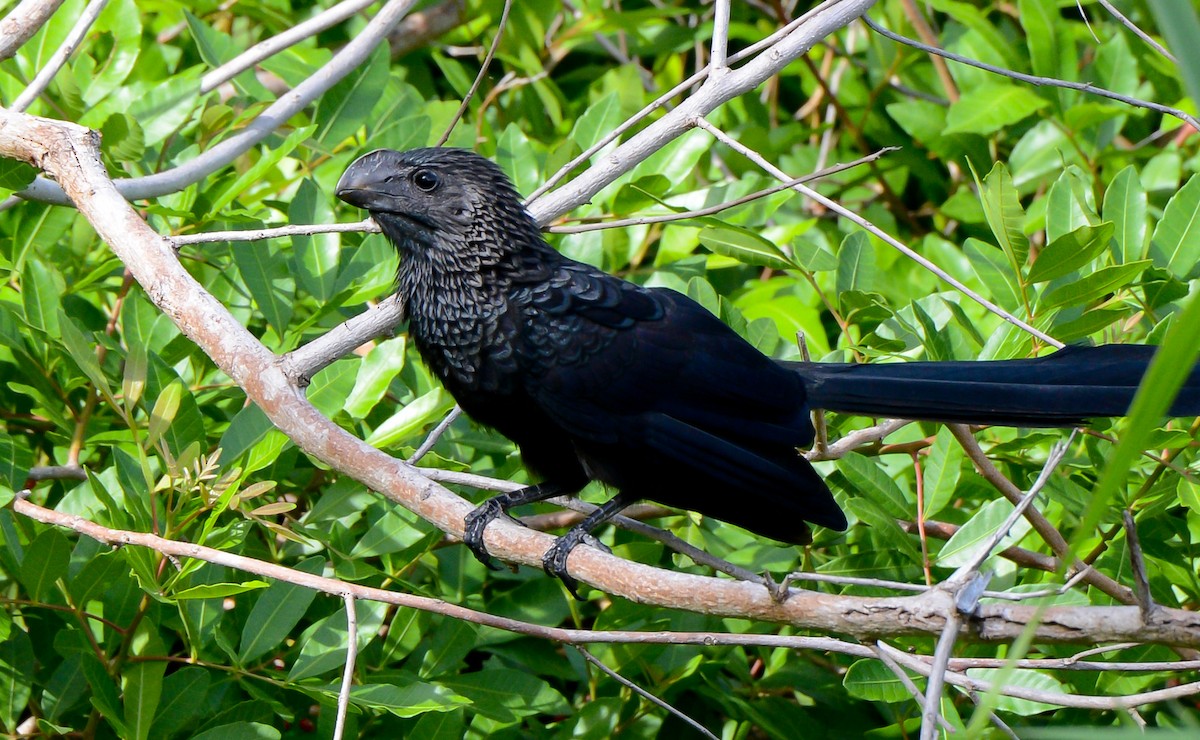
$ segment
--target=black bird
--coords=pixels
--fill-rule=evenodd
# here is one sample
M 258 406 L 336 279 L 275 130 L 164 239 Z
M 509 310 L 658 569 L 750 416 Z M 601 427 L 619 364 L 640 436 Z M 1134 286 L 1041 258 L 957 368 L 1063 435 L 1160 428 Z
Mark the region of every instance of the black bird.
M 575 590 L 565 566 L 569 553 L 590 531 L 636 500 L 647 499 L 708 515 L 786 543 L 806 544 L 812 539 L 806 522 L 843 531 L 848 522 L 824 482 L 797 450 L 814 442 L 811 408 L 889 417 L 1024 426 L 1070 426 L 1091 418 L 1124 414 L 1155 348 L 1130 345 L 1068 348 L 1037 360 L 878 364 L 779 363 L 765 356 L 704 308 L 673 290 L 643 288 L 566 257 L 548 245 L 505 174 L 489 160 L 463 149 L 429 148 L 400 152 L 378 149 L 350 165 L 336 187 L 338 198 L 367 210 L 401 255 L 397 286 L 408 317 L 410 339 L 468 416 L 506 435 L 520 447 L 525 464 L 543 482 L 490 499 L 466 517 L 465 542 L 482 562 L 494 568 L 483 542 L 485 525 L 514 506 L 580 490 L 591 478 L 608 484 L 618 493 L 558 540 L 543 557 L 544 568 Z M 1175 415 L 1200 415 L 1200 372 L 1194 371 L 1172 410 Z

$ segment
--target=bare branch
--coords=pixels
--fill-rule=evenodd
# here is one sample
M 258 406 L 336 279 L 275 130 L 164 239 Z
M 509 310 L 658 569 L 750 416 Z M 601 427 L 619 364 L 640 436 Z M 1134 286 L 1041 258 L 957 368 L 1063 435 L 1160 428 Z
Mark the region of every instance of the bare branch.
M 1108 0 L 1099 0 L 1099 4 L 1107 10 L 1115 19 L 1140 38 L 1145 43 L 1167 59 L 1173 62 L 1177 63 L 1176 57 L 1154 39 L 1125 16 Z
M 485 76 L 496 53 L 506 27 L 513 0 L 505 0 L 492 42 L 482 62 L 478 73 L 456 112 L 435 144 L 439 147 L 444 145 L 449 138 L 455 127 L 466 112 Z
M 22 0 L 0 23 L 0 61 L 11 58 L 49 19 L 65 0 Z
M 949 423 L 948 427 L 982 476 L 1014 504 L 1018 503 L 1023 495 L 1019 488 L 1001 474 L 983 452 L 967 426 Z M 1087 570 L 1085 581 L 1121 602 L 1127 604 L 1136 604 L 1136 598 L 1130 590 L 1107 576 L 1092 569 L 1076 557 L 1072 564 L 1072 570 L 1076 572 Z M 1036 508 L 1028 508 L 1024 516 L 1060 559 L 1070 552 L 1069 545 L 1062 535 Z
M 1049 345 L 1059 348 L 1064 347 L 1063 343 L 1049 336 L 983 297 L 932 262 L 852 210 L 826 197 L 802 184 L 796 184 L 793 189 L 863 228 L 878 237 L 988 310 L 1005 321 L 1018 327 Z M 707 131 L 720 141 L 741 154 L 781 181 L 793 179 L 759 154 L 738 142 L 702 118 L 697 118 L 694 122 L 696 126 Z
M 647 700 L 679 718 L 705 737 L 714 740 L 718 740 L 717 736 L 698 722 L 676 708 L 627 679 L 605 665 L 587 650 L 581 646 L 575 645 L 575 649 L 590 663 L 612 678 Z
M 792 188 L 796 185 L 822 178 L 851 169 L 867 162 L 873 161 L 887 153 L 900 150 L 898 147 L 886 147 L 873 153 L 847 163 L 834 165 L 769 188 L 763 189 L 735 199 L 703 208 L 672 213 L 652 215 L 572 226 L 554 226 L 548 230 L 553 233 L 571 234 L 598 230 L 676 221 L 712 215 Z
M 91 0 L 89 2 L 62 44 L 46 62 L 45 66 L 38 72 L 34 79 L 17 97 L 11 105 L 11 110 L 22 113 L 42 94 L 76 49 L 83 41 L 91 27 L 107 4 L 108 0 Z
M 353 594 L 346 592 L 343 596 L 347 620 L 347 652 L 338 702 L 333 739 L 340 740 L 344 736 L 345 724 L 348 711 L 353 683 L 353 677 L 358 647 L 357 629 L 358 625 L 356 606 L 356 600 Z
M 459 406 L 455 405 L 454 407 L 446 416 L 430 433 L 422 443 L 407 460 L 408 464 L 415 465 L 423 456 L 429 452 L 453 422 L 460 416 L 462 412 Z
M 711 74 L 723 73 L 728 67 L 727 53 L 730 24 L 730 0 L 714 0 L 714 15 L 709 68 Z
M 956 641 L 961 623 L 961 617 L 956 609 L 948 616 L 943 630 L 938 640 L 932 662 L 926 675 L 928 679 L 924 696 L 924 709 L 920 736 L 921 740 L 932 740 L 937 737 L 937 729 L 941 715 L 940 711 L 942 692 L 947 674 L 947 666 Z
M 945 677 L 946 683 L 977 692 L 995 692 L 1002 695 L 1060 706 L 1098 710 L 1119 710 L 1162 701 L 1167 701 L 1200 694 L 1200 682 L 1182 684 L 1168 688 L 1125 696 L 1108 697 L 1089 695 L 1074 695 L 1057 692 L 1035 690 L 1013 685 L 998 687 L 986 680 L 972 678 L 957 672 L 947 671 Z M 929 666 L 923 661 L 882 642 L 881 646 L 898 664 L 927 676 L 930 670 Z
M 329 8 L 287 30 L 256 44 L 234 58 L 209 72 L 202 77 L 200 83 L 200 93 L 208 93 L 260 62 L 335 25 L 344 21 L 373 4 L 377 0 L 345 0 Z
M 1200 121 L 1191 115 L 1180 109 L 1123 95 L 1094 85 L 1026 74 L 999 67 L 943 50 L 900 35 L 880 26 L 864 14 L 862 19 L 874 31 L 896 42 L 970 66 L 999 75 L 1038 86 L 1056 87 L 1074 90 L 1118 101 L 1134 107 L 1143 108 L 1174 117 L 1200 131 Z
M 304 386 L 317 372 L 371 339 L 390 333 L 404 320 L 403 303 L 398 295 L 393 295 L 361 314 L 335 327 L 317 339 L 302 346 L 278 359 L 278 363 L 287 378 L 297 385 Z
M 307 236 L 326 233 L 347 233 L 352 232 L 379 233 L 379 226 L 369 218 L 360 222 L 325 224 L 296 224 L 280 227 L 195 233 L 168 237 L 177 248 L 187 245 L 219 242 L 254 241 L 295 236 Z
M 299 85 L 267 108 L 248 125 L 186 163 L 148 176 L 118 180 L 115 185 L 119 193 L 127 200 L 147 199 L 182 190 L 222 168 L 286 124 L 291 117 L 306 107 L 353 70 L 360 66 L 391 29 L 400 21 L 417 0 L 389 0 L 360 34 L 336 54 L 328 63 Z M 59 185 L 40 176 L 18 196 L 25 199 L 67 205 L 71 202 Z

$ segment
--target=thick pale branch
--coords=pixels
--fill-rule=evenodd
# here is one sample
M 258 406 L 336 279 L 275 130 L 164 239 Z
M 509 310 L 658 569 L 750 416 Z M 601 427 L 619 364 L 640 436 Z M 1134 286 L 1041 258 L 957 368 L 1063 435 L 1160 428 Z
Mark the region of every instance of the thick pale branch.
M 331 87 L 364 62 L 373 50 L 400 21 L 417 0 L 390 0 L 359 35 L 338 52 L 330 62 L 266 109 L 247 126 L 186 163 L 148 176 L 119 180 L 114 187 L 125 198 L 131 200 L 151 198 L 182 190 L 225 166 L 283 126 L 294 115 L 305 108 Z M 19 194 L 22 198 L 66 205 L 71 202 L 60 186 L 40 176 L 27 188 Z
M 23 0 L 10 14 L 0 21 L 0 60 L 8 59 L 42 27 L 65 0 Z

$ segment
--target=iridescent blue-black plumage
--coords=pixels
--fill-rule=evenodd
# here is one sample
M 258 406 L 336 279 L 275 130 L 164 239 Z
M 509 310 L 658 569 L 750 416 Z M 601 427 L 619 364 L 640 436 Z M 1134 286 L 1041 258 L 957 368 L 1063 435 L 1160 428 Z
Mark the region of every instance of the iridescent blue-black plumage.
M 401 254 L 398 285 L 415 347 L 469 416 L 512 439 L 543 483 L 490 501 L 468 517 L 466 542 L 487 563 L 481 535 L 488 521 L 514 505 L 579 490 L 589 479 L 601 480 L 621 492 L 613 504 L 585 524 L 592 527 L 630 502 L 643 498 L 702 513 L 784 542 L 807 543 L 810 523 L 843 530 L 847 522 L 827 487 L 797 450 L 814 440 L 809 407 L 908 418 L 1037 426 L 1070 424 L 1089 417 L 1124 413 L 1153 350 L 1122 347 L 1073 348 L 1042 359 L 992 363 L 917 363 L 859 366 L 795 363 L 784 365 L 767 358 L 701 306 L 675 291 L 643 288 L 563 256 L 547 244 L 504 173 L 490 161 L 462 149 L 421 149 L 405 152 L 377 150 L 352 163 L 337 186 L 339 198 L 368 210 Z M 581 539 L 577 528 L 547 554 L 546 567 L 570 584 L 565 572 L 566 554 Z M 1200 414 L 1200 373 L 1194 372 L 1174 412 Z

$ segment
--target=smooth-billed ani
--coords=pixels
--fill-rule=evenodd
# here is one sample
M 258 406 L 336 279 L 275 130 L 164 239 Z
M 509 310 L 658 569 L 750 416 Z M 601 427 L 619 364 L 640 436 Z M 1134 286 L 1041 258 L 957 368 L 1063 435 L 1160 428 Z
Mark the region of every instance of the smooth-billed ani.
M 808 522 L 842 531 L 848 522 L 824 482 L 797 450 L 814 442 L 811 408 L 887 417 L 1022 426 L 1060 426 L 1125 413 L 1154 349 L 1124 344 L 1065 349 L 1043 358 L 1017 361 L 871 364 L 782 363 L 769 359 L 699 304 L 671 289 L 646 289 L 559 254 L 547 243 L 506 176 L 491 161 L 463 149 L 433 148 L 400 152 L 379 149 L 353 162 L 336 186 L 338 198 L 367 210 L 401 254 L 397 287 L 409 321 L 408 333 L 424 360 L 470 417 L 501 432 L 519 446 L 526 466 L 543 482 L 489 500 L 466 517 L 465 542 L 481 561 L 492 566 L 482 538 L 486 524 L 514 506 L 580 490 L 591 478 L 609 484 L 617 495 L 558 540 L 542 559 L 546 570 L 574 588 L 565 568 L 569 553 L 591 530 L 636 500 L 647 499 L 702 513 L 786 543 L 809 543 Z M 1194 371 L 1172 410 L 1177 415 L 1200 414 L 1200 373 Z

